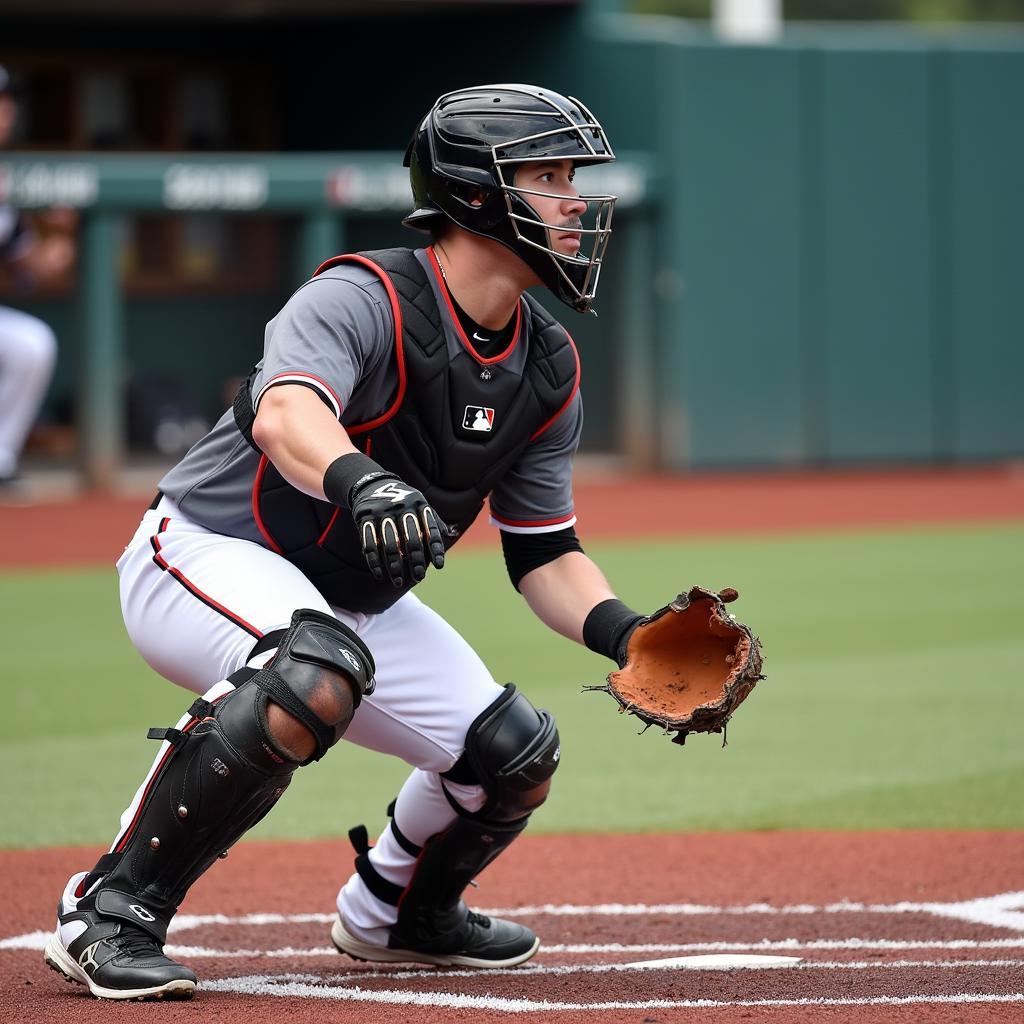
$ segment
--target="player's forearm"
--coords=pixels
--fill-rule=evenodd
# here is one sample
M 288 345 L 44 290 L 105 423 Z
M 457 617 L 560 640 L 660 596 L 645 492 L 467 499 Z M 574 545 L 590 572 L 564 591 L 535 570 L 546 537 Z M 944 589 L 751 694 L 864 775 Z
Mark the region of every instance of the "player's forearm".
M 295 385 L 282 385 L 268 389 L 261 401 L 253 427 L 253 437 L 256 443 L 290 484 L 315 498 L 324 499 L 323 480 L 327 468 L 340 456 L 357 451 L 344 429 L 312 389 Z
M 592 609 L 601 602 L 613 598 L 614 594 L 601 571 L 591 559 L 581 552 L 572 551 L 527 573 L 519 583 L 519 588 L 534 614 L 551 629 L 579 643 L 583 643 L 583 625 Z

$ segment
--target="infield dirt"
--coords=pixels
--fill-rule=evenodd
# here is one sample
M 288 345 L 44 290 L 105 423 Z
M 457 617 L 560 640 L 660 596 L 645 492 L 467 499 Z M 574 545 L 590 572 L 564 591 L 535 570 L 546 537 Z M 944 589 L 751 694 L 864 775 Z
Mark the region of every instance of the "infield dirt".
M 336 885 L 349 869 L 351 852 L 341 843 L 242 844 L 197 884 L 181 911 L 169 948 L 196 969 L 205 983 L 191 1004 L 117 1006 L 98 1002 L 44 967 L 39 949 L 52 923 L 54 901 L 69 873 L 90 865 L 98 849 L 64 849 L 0 854 L 4 913 L 0 963 L 4 1019 L 54 1022 L 73 1016 L 84 1024 L 114 1019 L 307 1022 L 540 1020 L 578 1024 L 585 1020 L 664 1022 L 710 1018 L 717 1021 L 1020 1021 L 1024 1007 L 1024 834 L 988 832 L 775 834 L 525 837 L 514 853 L 485 871 L 472 902 L 483 908 L 503 908 L 537 929 L 545 942 L 537 959 L 524 968 L 501 972 L 464 972 L 358 964 L 330 950 L 328 931 Z M 803 958 L 796 968 L 749 970 L 621 969 L 632 962 L 711 950 L 784 952 Z

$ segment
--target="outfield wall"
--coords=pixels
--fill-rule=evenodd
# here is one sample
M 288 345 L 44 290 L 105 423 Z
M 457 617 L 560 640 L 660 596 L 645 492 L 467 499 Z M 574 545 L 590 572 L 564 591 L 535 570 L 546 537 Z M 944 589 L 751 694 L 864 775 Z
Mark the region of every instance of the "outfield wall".
M 659 440 L 663 462 L 673 466 L 983 459 L 1020 454 L 1024 446 L 1024 410 L 1017 385 L 1024 372 L 1024 34 L 1018 30 L 931 32 L 863 27 L 793 27 L 777 46 L 727 47 L 676 21 L 605 15 L 591 20 L 599 44 L 588 51 L 588 89 L 619 145 L 652 147 L 667 172 L 653 295 L 657 310 Z

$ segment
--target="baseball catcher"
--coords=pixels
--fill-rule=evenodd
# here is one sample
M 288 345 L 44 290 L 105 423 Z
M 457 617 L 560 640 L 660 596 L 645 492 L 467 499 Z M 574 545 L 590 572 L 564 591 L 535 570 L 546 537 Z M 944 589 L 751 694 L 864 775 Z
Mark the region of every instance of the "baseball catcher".
M 615 655 L 619 668 L 608 675 L 606 685 L 583 688 L 611 693 L 623 711 L 636 716 L 648 727 L 655 725 L 674 735 L 673 742 L 683 744 L 690 732 L 712 732 L 725 734 L 729 719 L 762 676 L 761 643 L 749 628 L 726 610 L 725 604 L 737 600 L 738 592 L 728 587 L 717 593 L 695 586 L 649 616 L 634 617 L 619 630 Z M 615 616 L 627 607 L 610 600 L 590 614 Z
M 601 124 L 581 101 L 537 86 L 507 83 L 464 88 L 440 96 L 416 126 L 405 156 L 415 206 L 403 222 L 426 233 L 424 245 L 339 254 L 324 261 L 267 325 L 260 357 L 215 428 L 169 471 L 117 566 L 126 628 L 139 653 L 163 676 L 193 693 L 177 724 L 148 731 L 161 744 L 105 855 L 67 880 L 44 952 L 45 963 L 102 999 L 189 999 L 197 987 L 196 974 L 163 951 L 168 929 L 192 885 L 283 798 L 293 774 L 345 742 L 398 758 L 412 766 L 373 845 L 362 824 L 349 830 L 356 857 L 336 896 L 330 938 L 340 953 L 364 961 L 503 970 L 528 961 L 541 940 L 527 924 L 472 910 L 462 898 L 469 885 L 521 835 L 546 798 L 562 759 L 556 719 L 513 685 L 501 686 L 463 635 L 413 591 L 430 571 L 443 570 L 457 543 L 484 509 L 499 532 L 509 580 L 541 625 L 618 663 L 608 687 L 628 709 L 675 732 L 720 728 L 759 675 L 758 642 L 723 610 L 723 595 L 695 589 L 648 618 L 625 607 L 579 541 L 571 468 L 583 426 L 579 353 L 568 330 L 528 292 L 540 284 L 572 312 L 591 312 L 610 233 L 615 196 L 579 191 L 575 173 L 615 159 Z

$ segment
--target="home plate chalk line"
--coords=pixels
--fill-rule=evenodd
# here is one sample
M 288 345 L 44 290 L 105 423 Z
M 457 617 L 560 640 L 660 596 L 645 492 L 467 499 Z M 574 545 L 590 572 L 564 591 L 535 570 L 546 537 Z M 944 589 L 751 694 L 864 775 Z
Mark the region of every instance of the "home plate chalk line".
M 759 917 L 764 916 L 855 914 L 927 914 L 1024 932 L 1024 890 L 963 901 L 945 902 L 920 902 L 902 901 L 888 904 L 841 901 L 821 905 L 809 904 L 791 904 L 779 906 L 763 903 L 723 906 L 684 903 L 664 904 L 543 904 L 517 907 L 473 908 L 482 914 L 506 918 L 549 916 L 613 917 L 620 916 L 715 916 L 719 915 Z M 211 924 L 255 926 L 288 923 L 332 923 L 335 915 L 319 913 L 290 915 L 254 913 L 240 916 L 179 914 L 171 923 L 169 931 L 176 932 Z
M 515 1013 L 535 1012 L 735 1007 L 772 1007 L 882 1005 L 894 1006 L 927 1003 L 1024 1003 L 1024 993 L 962 993 L 946 995 L 917 995 L 865 997 L 738 1000 L 686 999 L 680 1000 L 657 999 L 633 1001 L 574 1002 L 433 992 L 415 992 L 392 990 L 374 990 L 326 985 L 314 976 L 285 975 L 276 977 L 252 976 L 201 983 L 201 990 L 281 997 L 315 998 L 345 1001 L 424 1006 L 451 1009 L 470 1009 L 500 1011 Z
M 930 915 L 1015 932 L 1017 936 L 986 939 L 913 939 L 849 938 L 800 940 L 793 938 L 677 943 L 550 944 L 541 949 L 541 955 L 662 954 L 661 958 L 622 963 L 553 965 L 536 963 L 512 969 L 482 972 L 490 976 L 515 974 L 525 979 L 539 975 L 664 970 L 743 970 L 882 971 L 928 969 L 952 971 L 974 967 L 1022 970 L 1024 959 L 848 961 L 807 960 L 795 954 L 815 950 L 903 950 L 926 949 L 967 951 L 1024 949 L 1024 890 L 960 901 L 875 903 L 840 901 L 824 904 L 749 904 L 721 906 L 697 904 L 546 904 L 507 908 L 480 908 L 480 913 L 503 917 L 558 917 L 731 916 L 755 921 L 764 917 L 831 915 Z M 641 1001 L 571 1002 L 438 991 L 425 992 L 361 987 L 367 983 L 428 980 L 438 984 L 461 977 L 480 977 L 481 971 L 438 971 L 419 968 L 405 971 L 333 973 L 327 977 L 305 974 L 254 975 L 203 981 L 202 990 L 239 994 L 322 999 L 454 1009 L 467 1008 L 513 1013 L 629 1009 L 710 1008 L 722 1006 L 767 1007 L 1011 1003 L 1024 1003 L 1024 992 L 741 1000 L 681 999 L 650 999 Z M 211 925 L 243 928 L 289 924 L 330 924 L 333 913 L 252 913 L 242 915 L 182 914 L 172 922 L 170 932 L 181 933 Z M 196 958 L 254 958 L 339 957 L 334 947 L 259 949 L 228 949 L 168 944 L 168 954 Z M 42 950 L 49 932 L 37 931 L 0 939 L 0 950 Z
M 801 961 L 802 957 L 782 955 L 715 954 L 684 956 L 643 961 L 636 961 L 621 965 L 624 969 L 678 969 L 701 970 L 711 969 L 724 970 L 739 968 L 776 968 L 793 966 Z

